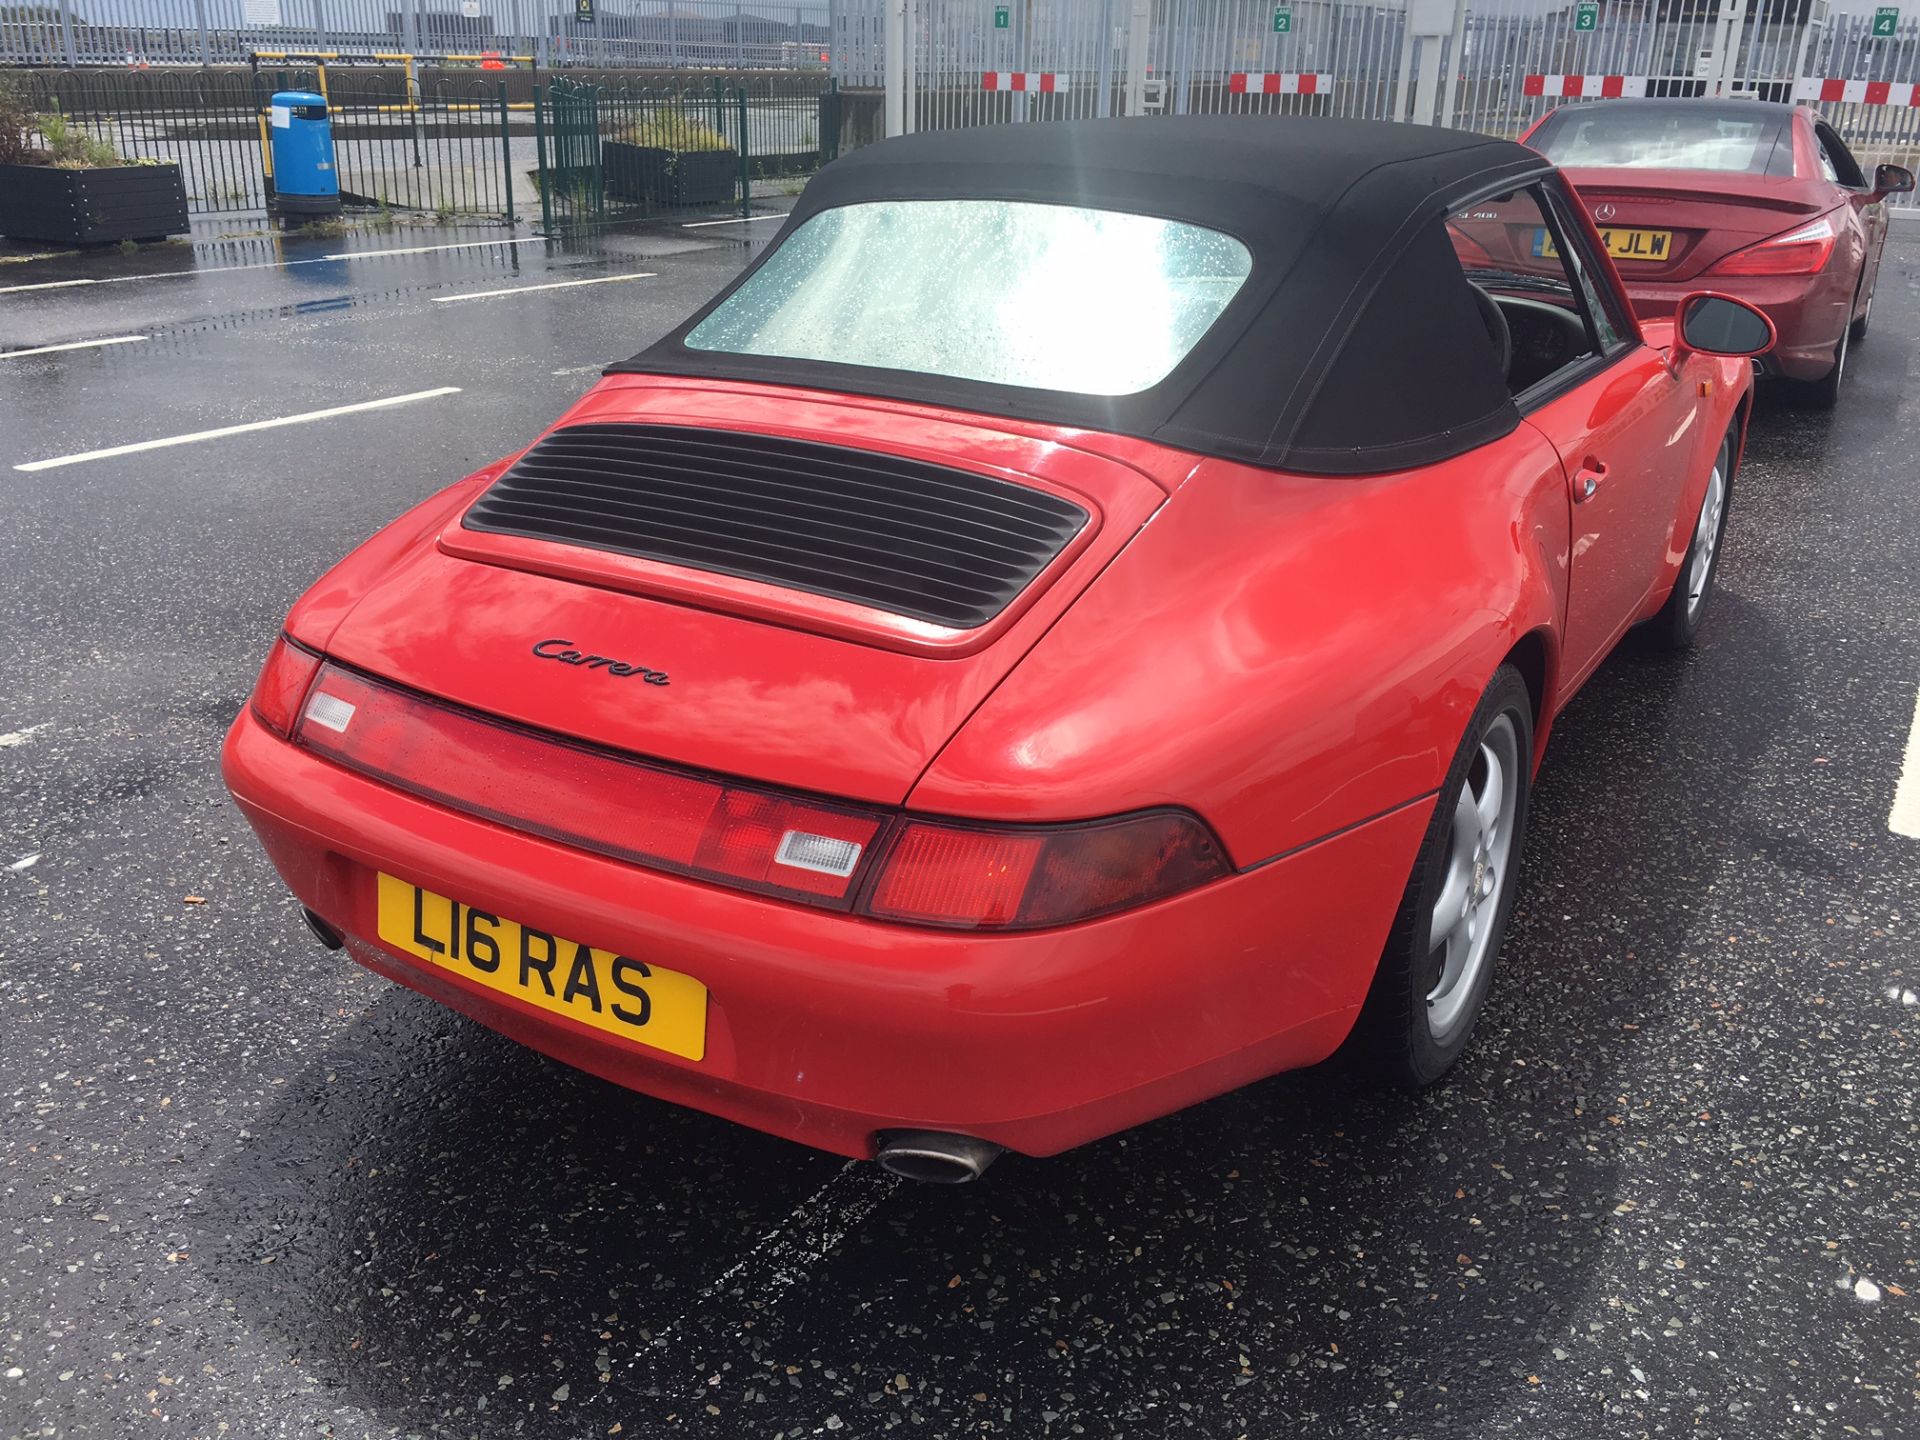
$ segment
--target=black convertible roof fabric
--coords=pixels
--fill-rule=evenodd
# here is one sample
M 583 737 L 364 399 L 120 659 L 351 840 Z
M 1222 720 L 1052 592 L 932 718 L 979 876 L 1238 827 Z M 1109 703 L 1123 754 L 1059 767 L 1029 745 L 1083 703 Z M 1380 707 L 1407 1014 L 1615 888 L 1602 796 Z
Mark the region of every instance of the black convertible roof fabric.
M 773 246 L 728 289 L 665 339 L 610 370 L 737 379 L 877 395 L 1133 435 L 1224 458 L 1308 473 L 1368 473 L 1428 463 L 1464 452 L 1512 430 L 1519 420 L 1441 220 L 1453 207 L 1550 173 L 1552 166 L 1530 148 L 1474 133 L 1381 122 L 1290 117 L 1213 116 L 1142 118 L 995 126 L 913 135 L 863 148 L 825 167 L 806 189 Z M 1254 256 L 1250 277 L 1199 345 L 1157 385 L 1130 395 L 1104 397 L 833 363 L 689 349 L 683 338 L 808 218 L 830 208 L 870 201 L 972 198 L 1055 203 L 1144 214 L 1208 227 L 1238 237 Z

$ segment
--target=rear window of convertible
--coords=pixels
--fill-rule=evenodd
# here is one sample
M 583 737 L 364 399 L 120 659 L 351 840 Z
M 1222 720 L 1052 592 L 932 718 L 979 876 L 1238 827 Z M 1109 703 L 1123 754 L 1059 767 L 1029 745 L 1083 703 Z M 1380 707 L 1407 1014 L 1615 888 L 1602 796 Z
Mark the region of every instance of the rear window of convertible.
M 1123 395 L 1147 389 L 1165 378 L 1204 336 L 1248 278 L 1253 261 L 1244 243 L 1205 227 L 1130 213 L 1048 204 L 988 200 L 874 201 L 825 210 L 803 223 L 750 277 L 685 337 L 691 349 L 837 363 L 1089 395 Z

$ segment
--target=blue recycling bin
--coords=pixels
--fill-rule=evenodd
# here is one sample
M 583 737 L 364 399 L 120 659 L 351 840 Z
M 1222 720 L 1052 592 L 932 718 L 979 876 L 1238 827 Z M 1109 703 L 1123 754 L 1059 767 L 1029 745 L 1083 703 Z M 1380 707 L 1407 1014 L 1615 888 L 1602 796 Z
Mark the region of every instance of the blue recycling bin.
M 314 92 L 286 91 L 271 95 L 269 125 L 276 208 L 297 214 L 331 214 L 340 211 L 341 203 L 328 103 L 324 96 Z

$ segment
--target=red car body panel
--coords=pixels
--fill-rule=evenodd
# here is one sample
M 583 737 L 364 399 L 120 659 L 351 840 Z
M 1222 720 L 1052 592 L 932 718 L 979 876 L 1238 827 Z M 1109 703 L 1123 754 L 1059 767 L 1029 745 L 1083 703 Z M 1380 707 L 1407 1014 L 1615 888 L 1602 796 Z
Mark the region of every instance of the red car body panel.
M 1174 803 L 1216 828 L 1237 873 L 1172 898 L 1084 923 L 1026 934 L 946 933 L 809 908 L 600 857 L 441 806 L 332 764 L 241 713 L 222 755 L 226 781 L 299 901 L 346 934 L 353 958 L 550 1055 L 619 1083 L 849 1156 L 871 1155 L 876 1131 L 915 1127 L 971 1134 L 1034 1155 L 1054 1152 L 1331 1053 L 1357 1017 L 1438 787 L 1474 704 L 1501 662 L 1522 651 L 1541 686 L 1539 738 L 1613 636 L 1662 602 L 1712 454 L 1746 396 L 1747 362 L 1693 355 L 1680 365 L 1642 346 L 1493 444 L 1449 462 L 1372 478 L 1296 477 L 1123 439 L 910 405 L 747 385 L 609 378 L 563 418 L 679 417 L 939 456 L 1071 492 L 1097 513 L 1098 529 L 985 644 L 955 646 L 854 607 L 772 623 L 756 586 L 693 573 L 588 575 L 601 557 L 476 557 L 457 519 L 500 468 L 491 466 L 415 507 L 322 578 L 288 617 L 287 633 L 312 649 L 518 723 L 777 784 L 925 812 L 995 820 L 1067 820 Z M 710 990 L 707 1053 L 691 1062 L 522 1005 L 374 939 L 374 876 L 379 870 L 527 924 L 696 975 Z M 672 721 L 619 686 L 554 685 L 553 669 L 499 636 L 575 638 L 702 681 L 677 694 Z M 1608 506 L 1572 503 L 1572 478 L 1591 451 L 1606 452 Z M 1562 660 L 1567 633 L 1585 637 L 1576 664 Z
M 1671 169 L 1563 167 L 1563 172 L 1595 219 L 1611 227 L 1672 231 L 1671 257 L 1662 261 L 1618 259 L 1615 266 L 1638 317 L 1645 319 L 1670 317 L 1681 298 L 1708 288 L 1740 298 L 1767 313 L 1779 338 L 1763 362 L 1768 372 L 1799 380 L 1818 380 L 1832 368 L 1842 330 L 1871 302 L 1886 233 L 1885 206 L 1870 193 L 1824 179 L 1819 162 L 1812 112 L 1797 106 L 1792 114 L 1793 175 L 1778 175 Z M 1717 275 L 1713 267 L 1734 253 L 1822 218 L 1827 216 L 1839 234 L 1832 255 L 1818 272 L 1806 275 L 1769 276 Z M 1520 137 L 1526 144 L 1548 117 L 1543 116 Z
M 976 935 L 911 929 L 783 903 L 609 860 L 452 811 L 345 770 L 277 738 L 248 710 L 235 722 L 222 755 L 227 783 L 297 898 L 347 933 L 353 958 L 545 1053 L 621 1084 L 844 1155 L 870 1156 L 876 1130 L 922 1127 L 968 1133 L 1029 1154 L 1049 1154 L 1268 1075 L 1325 1058 L 1345 1036 L 1367 990 L 1404 876 L 1431 807 L 1430 797 L 1293 856 L 1151 906 L 1075 926 L 1025 935 Z M 696 1063 L 550 1016 L 374 941 L 374 873 L 379 870 L 617 953 L 661 957 L 709 986 L 707 1055 Z

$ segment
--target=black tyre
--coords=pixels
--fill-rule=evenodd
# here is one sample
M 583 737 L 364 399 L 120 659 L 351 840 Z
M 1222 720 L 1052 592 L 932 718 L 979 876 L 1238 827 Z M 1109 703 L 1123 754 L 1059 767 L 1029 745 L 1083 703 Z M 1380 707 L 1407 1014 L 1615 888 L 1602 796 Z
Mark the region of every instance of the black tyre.
M 1716 579 L 1733 486 L 1736 433 L 1731 431 L 1722 441 L 1694 526 L 1692 538 L 1665 606 L 1644 626 L 1647 637 L 1662 648 L 1678 652 L 1692 647 Z
M 1832 409 L 1837 405 L 1846 371 L 1852 341 L 1854 337 L 1854 324 L 1850 323 L 1843 327 L 1836 347 L 1834 367 L 1820 379 L 1803 383 L 1801 393 L 1807 404 L 1816 409 Z
M 1864 341 L 1869 332 L 1873 300 L 1873 296 L 1869 293 L 1864 307 L 1859 315 L 1852 323 L 1850 329 L 1851 341 L 1856 346 Z
M 1442 1076 L 1464 1052 L 1488 989 L 1517 889 L 1516 876 L 1527 820 L 1534 733 L 1532 699 L 1523 678 L 1512 665 L 1502 665 L 1479 702 L 1441 790 L 1354 1037 L 1356 1057 L 1386 1081 L 1409 1089 L 1427 1086 Z

